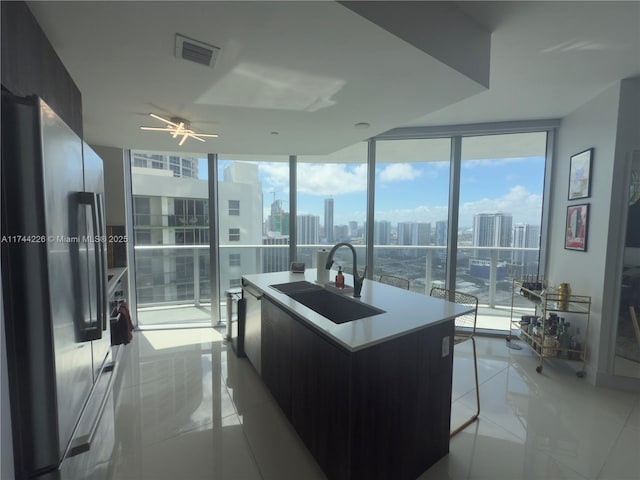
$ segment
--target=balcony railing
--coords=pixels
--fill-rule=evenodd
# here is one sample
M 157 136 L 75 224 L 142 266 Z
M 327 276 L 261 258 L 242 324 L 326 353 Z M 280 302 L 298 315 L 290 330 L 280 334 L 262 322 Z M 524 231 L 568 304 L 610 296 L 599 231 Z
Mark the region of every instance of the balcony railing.
M 136 261 L 137 304 L 139 308 L 166 307 L 179 305 L 199 307 L 211 304 L 210 288 L 209 245 L 145 245 L 135 247 Z M 486 247 L 458 246 L 458 256 L 456 269 L 456 289 L 479 296 L 481 316 L 507 317 L 511 304 L 511 291 L 512 279 L 536 274 L 538 253 L 537 248 Z M 375 267 L 373 274 L 374 281 L 382 272 L 407 277 L 411 284 L 411 290 L 428 295 L 432 286 L 443 286 L 445 282 L 446 266 L 446 246 L 421 246 L 375 245 L 374 249 Z M 219 286 L 220 316 L 223 320 L 226 313 L 224 291 L 231 287 L 239 286 L 242 275 L 289 270 L 289 245 L 220 245 Z M 297 249 L 297 260 L 305 263 L 308 268 L 315 268 L 315 252 L 332 245 L 299 245 Z M 352 262 L 349 249 L 338 249 L 335 258 L 335 265 L 342 265 L 345 272 L 350 273 Z M 364 265 L 366 245 L 355 245 L 360 266 Z
M 139 228 L 167 227 L 190 228 L 208 226 L 208 222 L 209 218 L 207 214 L 153 214 L 137 213 L 133 215 L 134 221 L 134 227 Z

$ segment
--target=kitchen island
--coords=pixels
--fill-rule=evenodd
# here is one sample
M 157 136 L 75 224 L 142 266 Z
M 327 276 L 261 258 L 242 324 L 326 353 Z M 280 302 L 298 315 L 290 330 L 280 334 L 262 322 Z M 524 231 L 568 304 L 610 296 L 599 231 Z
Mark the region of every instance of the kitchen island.
M 340 324 L 335 323 L 271 286 L 304 280 L 313 283 L 317 277 L 314 269 L 301 274 L 282 272 L 243 276 L 243 285 L 261 293 L 261 373 L 263 380 L 275 399 L 329 479 L 414 479 L 448 453 L 453 349 L 454 318 L 468 311 L 465 307 L 365 279 L 360 299 L 351 300 L 381 309 L 382 313 Z M 346 275 L 347 286 L 351 279 Z

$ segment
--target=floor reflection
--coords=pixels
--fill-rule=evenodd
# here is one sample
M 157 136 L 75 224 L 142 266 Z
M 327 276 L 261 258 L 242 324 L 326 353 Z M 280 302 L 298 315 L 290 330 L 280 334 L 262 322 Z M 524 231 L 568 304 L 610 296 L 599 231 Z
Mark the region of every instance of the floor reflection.
M 115 450 L 112 459 L 112 480 L 199 479 L 237 479 L 312 480 L 325 478 L 247 360 L 237 358 L 216 330 L 198 329 L 136 332 L 133 342 L 126 347 L 114 391 L 116 419 Z M 452 478 L 539 479 L 636 478 L 640 476 L 640 460 L 636 450 L 640 440 L 640 396 L 618 391 L 594 388 L 584 379 L 578 379 L 567 361 L 546 365 L 542 374 L 536 373 L 537 359 L 528 349 L 517 351 L 505 348 L 503 339 L 479 338 L 478 345 L 481 409 L 480 419 L 452 439 L 449 454 L 421 476 L 422 480 Z M 454 362 L 452 424 L 457 424 L 475 409 L 473 366 L 470 341 L 456 347 Z

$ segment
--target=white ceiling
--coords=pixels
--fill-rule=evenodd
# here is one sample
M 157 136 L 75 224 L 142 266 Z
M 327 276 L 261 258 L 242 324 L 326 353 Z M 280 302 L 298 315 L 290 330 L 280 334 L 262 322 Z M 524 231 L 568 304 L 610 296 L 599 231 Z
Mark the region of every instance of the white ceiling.
M 234 154 L 326 154 L 395 127 L 448 125 L 493 121 L 562 118 L 619 79 L 640 75 L 640 2 L 453 2 L 460 15 L 469 16 L 482 28 L 492 32 L 489 90 L 404 40 L 401 31 L 395 35 L 335 2 L 27 2 L 82 94 L 85 138 L 90 144 L 149 150 Z M 183 147 L 164 133 L 140 131 L 139 126 L 160 124 L 147 115 L 151 112 L 168 117 L 179 116 L 191 121 L 193 130 L 221 135 L 204 143 L 189 139 Z M 174 56 L 174 36 L 178 33 L 222 48 L 214 69 L 188 62 Z M 353 127 L 358 121 L 372 124 L 366 131 Z M 418 1 L 403 5 L 403 9 L 418 6 Z

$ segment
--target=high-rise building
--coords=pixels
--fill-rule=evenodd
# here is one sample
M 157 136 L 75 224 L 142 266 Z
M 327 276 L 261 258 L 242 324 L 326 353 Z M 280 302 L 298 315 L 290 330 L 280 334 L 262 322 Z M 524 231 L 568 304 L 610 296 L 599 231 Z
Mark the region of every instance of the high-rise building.
M 346 225 L 340 225 L 338 226 L 334 226 L 334 238 L 333 243 L 341 242 L 350 242 L 349 227 Z
M 131 151 L 132 167 L 148 168 L 158 170 L 167 170 L 171 171 L 174 177 L 183 178 L 198 178 L 198 159 L 191 157 L 182 157 L 177 155 L 154 153 L 149 152 Z
M 374 245 L 389 245 L 391 242 L 391 221 L 381 220 L 383 221 L 374 221 Z
M 320 229 L 319 224 L 320 217 L 313 215 L 307 214 L 305 215 L 298 215 L 296 218 L 296 225 L 297 245 L 319 244 L 319 233 Z
M 222 293 L 225 289 L 241 285 L 241 276 L 246 273 L 256 273 L 257 257 L 258 253 L 256 249 L 248 248 L 233 248 L 245 245 L 261 245 L 263 236 L 262 231 L 263 205 L 262 190 L 257 163 L 233 162 L 223 169 L 223 180 L 218 183 L 218 219 L 220 250 L 219 256 L 220 264 L 220 286 Z
M 197 160 L 179 157 L 175 161 L 171 155 L 159 155 L 142 152 L 132 152 L 132 158 L 138 160 L 132 170 L 132 181 L 134 220 L 134 236 L 136 245 L 205 245 L 209 243 L 209 222 L 208 181 L 197 178 Z M 262 192 L 257 165 L 236 163 L 228 166 L 223 173 L 223 181 L 219 182 L 219 209 L 218 216 L 220 243 L 220 285 L 222 290 L 239 285 L 242 273 L 255 272 L 256 249 L 232 248 L 237 245 L 260 245 L 262 238 L 262 225 L 254 220 L 262 217 Z M 198 301 L 206 297 L 209 287 L 209 257 L 206 249 L 166 249 L 159 254 L 154 250 L 142 250 L 136 254 L 136 264 L 138 291 L 138 304 L 174 301 Z M 165 283 L 157 283 L 157 278 L 165 278 Z M 193 298 L 199 289 L 201 299 Z M 169 167 L 180 165 L 180 171 Z M 197 290 L 195 282 L 199 282 Z
M 513 232 L 513 248 L 535 248 L 539 249 L 540 243 L 540 226 L 527 224 L 515 224 Z M 513 264 L 522 266 L 522 275 L 533 274 L 537 275 L 538 269 L 538 265 L 539 251 L 522 251 L 514 250 L 512 256 L 512 262 Z
M 262 272 L 265 273 L 281 271 L 285 271 L 289 269 L 289 249 L 285 247 L 289 245 L 289 237 L 264 237 L 262 244 L 270 246 L 269 248 L 262 248 Z M 283 246 L 281 247 L 274 247 L 276 246 Z
M 324 202 L 324 225 L 325 237 L 326 241 L 330 244 L 334 242 L 334 198 L 327 198 Z
M 359 236 L 358 227 L 358 222 L 356 221 L 351 221 L 348 223 L 349 231 L 349 236 L 352 238 Z
M 399 222 L 397 228 L 397 245 L 415 246 L 420 245 L 428 245 L 430 242 L 430 232 L 431 228 L 430 223 L 416 222 Z M 419 249 L 407 249 L 403 251 L 403 255 L 408 257 L 412 256 L 414 257 L 419 255 Z
M 444 220 L 436 222 L 435 245 L 442 246 L 446 246 L 448 239 L 448 221 Z
M 411 245 L 412 229 L 413 224 L 408 222 L 399 222 L 397 225 L 397 245 Z
M 430 245 L 431 229 L 431 223 L 419 222 L 414 224 L 412 234 L 412 245 Z
M 473 233 L 473 247 L 511 247 L 512 222 L 512 215 L 508 213 L 479 213 L 474 216 Z M 490 250 L 481 250 L 479 249 L 474 251 L 474 258 L 490 258 L 491 254 Z M 498 259 L 503 260 L 511 260 L 511 255 L 509 251 L 503 251 L 498 253 Z
M 418 222 L 399 222 L 397 229 L 397 245 L 428 245 L 430 242 L 431 227 L 430 223 Z
M 289 213 L 284 211 L 282 200 L 274 200 L 271 205 L 269 218 L 267 224 L 267 235 L 272 234 L 281 235 L 290 236 L 289 217 Z

